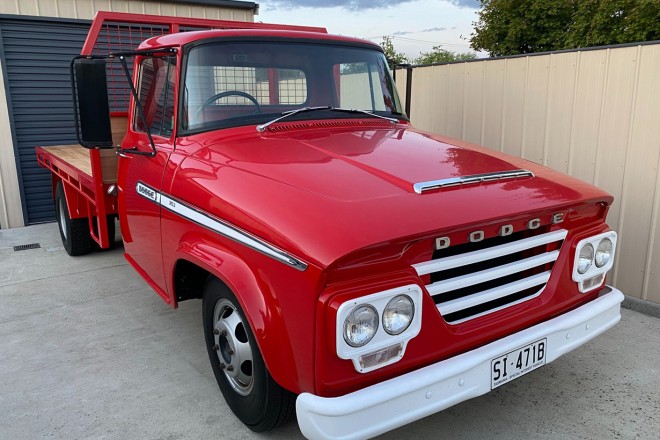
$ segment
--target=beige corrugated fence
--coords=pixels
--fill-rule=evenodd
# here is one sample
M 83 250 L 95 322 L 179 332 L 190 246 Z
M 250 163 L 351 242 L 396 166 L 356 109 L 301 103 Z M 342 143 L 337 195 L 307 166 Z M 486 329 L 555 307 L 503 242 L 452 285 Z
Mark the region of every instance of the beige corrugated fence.
M 412 68 L 412 87 L 410 97 L 410 115 L 414 127 L 461 139 L 543 164 L 594 184 L 610 192 L 616 198 L 608 217 L 608 224 L 620 234 L 615 266 L 609 280 L 628 295 L 660 303 L 660 172 L 660 44 L 643 44 L 632 46 L 565 52 Z M 399 91 L 405 102 L 407 70 L 396 70 Z

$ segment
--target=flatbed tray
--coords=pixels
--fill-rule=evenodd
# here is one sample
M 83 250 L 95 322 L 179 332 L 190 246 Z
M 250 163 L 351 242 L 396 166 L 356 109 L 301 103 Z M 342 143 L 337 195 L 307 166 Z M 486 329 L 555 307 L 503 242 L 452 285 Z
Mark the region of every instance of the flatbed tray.
M 68 165 L 83 174 L 91 180 L 93 180 L 93 175 L 90 154 L 89 150 L 79 145 L 60 145 L 54 146 L 39 147 L 54 159 L 54 160 Z M 100 150 L 101 160 L 101 166 L 104 184 L 109 184 L 116 183 L 117 179 L 117 158 L 114 150 Z

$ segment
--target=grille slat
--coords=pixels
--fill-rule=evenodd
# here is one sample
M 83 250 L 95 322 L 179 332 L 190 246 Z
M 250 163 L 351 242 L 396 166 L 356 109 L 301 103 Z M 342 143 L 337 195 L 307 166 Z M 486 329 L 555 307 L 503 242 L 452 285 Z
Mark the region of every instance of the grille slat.
M 441 258 L 427 262 L 415 264 L 413 265 L 419 276 L 431 273 L 476 263 L 495 258 L 523 251 L 535 247 L 559 241 L 565 239 L 567 232 L 565 229 L 551 232 L 520 240 L 513 243 L 509 243 L 449 257 Z
M 453 325 L 467 321 L 501 310 L 511 307 L 537 297 L 542 293 L 543 288 L 532 288 L 504 298 L 469 309 L 464 310 L 456 313 L 444 316 L 445 320 Z
M 563 229 L 550 232 L 539 230 L 535 236 L 528 236 L 534 231 L 520 232 L 508 237 L 499 237 L 468 245 L 458 245 L 435 253 L 433 260 L 412 265 L 419 276 L 430 275 L 426 288 L 446 322 L 453 324 L 459 323 L 527 301 L 540 295 L 551 276 L 553 267 L 561 252 L 561 246 L 569 231 Z
M 558 257 L 560 251 L 553 251 L 547 253 L 532 257 L 512 263 L 506 264 L 493 268 L 440 281 L 427 285 L 428 292 L 433 296 L 443 293 L 482 283 L 523 271 L 555 261 Z
M 487 290 L 464 297 L 447 302 L 442 303 L 437 306 L 441 313 L 445 315 L 477 306 L 481 304 L 496 300 L 513 294 L 536 286 L 544 285 L 549 280 L 551 272 L 547 271 L 542 273 L 491 289 Z

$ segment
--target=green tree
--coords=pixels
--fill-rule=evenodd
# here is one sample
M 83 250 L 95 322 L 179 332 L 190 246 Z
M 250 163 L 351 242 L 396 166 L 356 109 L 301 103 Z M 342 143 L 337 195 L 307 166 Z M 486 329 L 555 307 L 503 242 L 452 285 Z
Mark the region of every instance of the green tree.
M 491 56 L 499 56 L 555 50 L 562 48 L 566 33 L 570 27 L 571 19 L 576 9 L 577 0 L 530 0 L 526 1 L 512 0 L 481 0 L 482 7 L 478 14 L 478 21 L 474 23 L 475 28 L 470 40 L 472 49 L 488 51 Z
M 441 46 L 434 46 L 431 52 L 423 52 L 414 61 L 415 64 L 422 64 L 445 63 L 459 61 L 464 61 L 476 59 L 476 54 L 472 53 L 458 53 L 442 49 Z
M 407 64 L 409 61 L 405 54 L 396 51 L 393 44 L 390 36 L 383 36 L 380 44 L 385 54 L 388 63 L 391 69 L 394 69 L 397 65 L 402 64 Z
M 648 41 L 660 39 L 660 2 L 656 0 L 619 0 L 615 1 L 591 0 L 580 0 L 570 30 L 566 38 L 566 47 L 583 47 L 635 42 Z
M 488 51 L 491 56 L 500 56 L 622 43 L 654 40 L 660 38 L 660 2 L 656 0 L 531 0 L 523 1 L 513 0 L 481 0 L 481 9 L 478 13 L 478 21 L 474 23 L 475 28 L 470 40 L 472 49 Z

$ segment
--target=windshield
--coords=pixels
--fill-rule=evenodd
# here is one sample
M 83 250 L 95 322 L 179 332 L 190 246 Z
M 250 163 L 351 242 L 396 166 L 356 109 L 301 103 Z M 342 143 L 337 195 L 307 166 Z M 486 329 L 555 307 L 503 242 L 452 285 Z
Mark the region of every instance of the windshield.
M 181 128 L 188 133 L 233 126 L 265 123 L 286 112 L 305 107 L 322 107 L 364 110 L 382 116 L 402 116 L 401 106 L 384 55 L 378 50 L 351 46 L 305 43 L 219 42 L 200 45 L 190 49 L 186 65 Z M 363 113 L 322 112 L 301 112 L 290 119 L 310 118 L 371 117 Z

